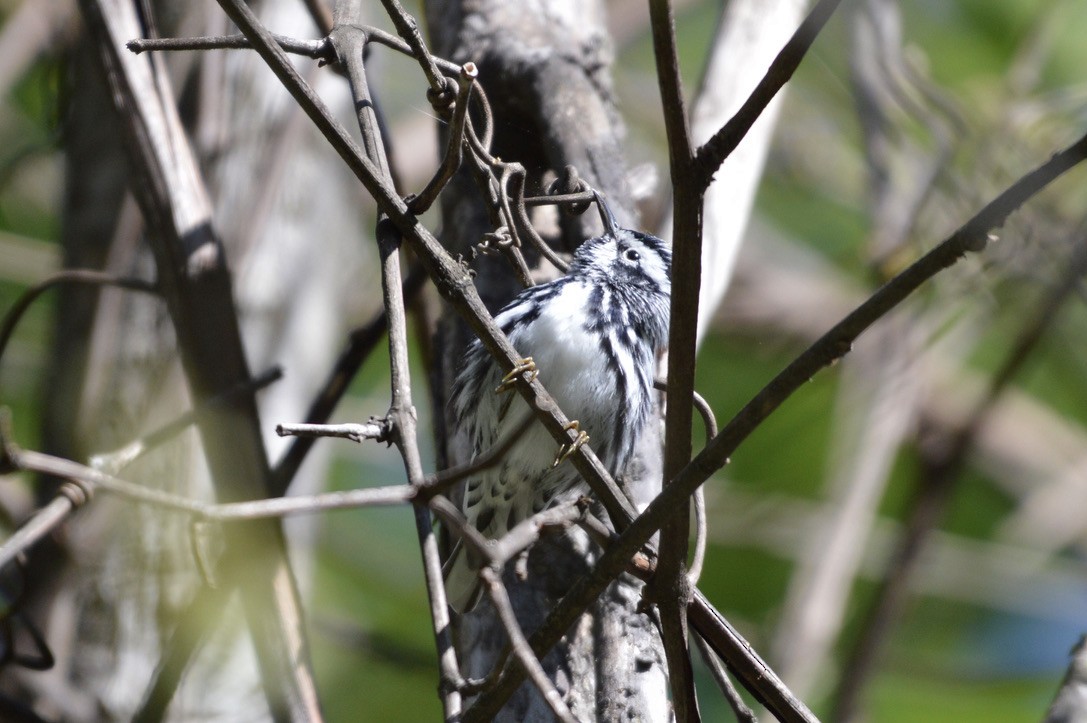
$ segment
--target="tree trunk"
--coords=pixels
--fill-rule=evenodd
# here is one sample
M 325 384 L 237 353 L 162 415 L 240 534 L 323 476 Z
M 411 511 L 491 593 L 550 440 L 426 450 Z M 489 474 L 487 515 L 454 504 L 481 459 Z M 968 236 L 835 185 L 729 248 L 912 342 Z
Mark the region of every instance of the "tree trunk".
M 351 292 L 371 244 L 364 243 L 355 182 L 254 53 L 157 55 L 154 62 L 169 64 L 211 193 L 215 225 L 226 249 L 249 367 L 257 374 L 278 363 L 287 369 L 285 378 L 260 395 L 261 433 L 272 460 L 283 443 L 273 435 L 276 422 L 299 420 L 327 372 L 350 323 L 363 312 Z M 47 615 L 46 636 L 60 663 L 50 674 L 32 673 L 26 681 L 67 720 L 131 719 L 142 703 L 174 720 L 238 720 L 268 715 L 255 658 L 237 604 L 203 605 L 203 619 L 193 601 L 207 592 L 191 552 L 189 522 L 181 516 L 102 498 L 69 525 L 67 549 L 43 549 L 29 567 L 36 576 L 44 569 L 38 620 Z M 177 344 L 166 307 L 159 299 L 108 291 L 66 290 L 59 306 L 45 433 L 49 451 L 83 462 L 90 454 L 112 451 L 193 405 L 179 362 Z M 68 128 L 68 186 L 64 240 L 67 266 L 154 278 L 153 260 L 143 239 L 145 226 L 127 188 L 132 180 L 116 130 L 115 111 L 90 48 L 84 62 L 73 63 Z M 200 440 L 189 431 L 126 470 L 123 475 L 190 497 L 213 496 Z M 157 19 L 161 35 L 214 35 L 227 33 L 226 17 L 216 8 L 159 3 Z M 163 681 L 162 656 L 178 647 L 171 637 L 179 629 L 205 641 L 192 658 L 183 655 L 184 677 L 158 692 L 164 699 L 145 702 L 153 680 Z M 288 27 L 300 37 L 312 32 L 304 6 L 290 0 L 264 0 L 259 7 L 267 22 Z M 324 476 L 324 459 L 307 465 L 291 491 L 312 491 Z M 295 542 L 313 536 L 297 526 L 291 532 Z M 307 545 L 294 559 L 305 561 Z
M 603 22 L 603 3 L 553 2 L 506 3 L 496 0 L 481 3 L 427 2 L 427 18 L 435 53 L 458 63 L 475 61 L 495 114 L 494 156 L 523 164 L 527 170 L 526 195 L 542 193 L 563 168 L 572 164 L 590 185 L 604 192 L 622 225 L 635 225 L 622 144 L 624 130 L 611 89 L 611 48 Z M 668 720 L 667 680 L 659 637 L 650 617 L 637 612 L 642 583 L 625 576 L 611 587 L 542 663 L 576 718 L 588 720 Z M 546 539 L 529 556 L 529 577 L 523 583 L 506 574 L 514 608 L 524 629 L 531 634 L 566 589 L 593 561 L 593 549 L 580 531 Z M 442 196 L 443 244 L 469 259 L 471 248 L 493 229 L 472 179 L 462 172 Z M 468 338 L 468 330 L 449 314 L 440 323 L 436 346 L 435 393 L 438 413 L 437 447 L 451 464 L 465 461 L 471 450 L 455 448 L 445 399 Z M 463 671 L 470 678 L 488 674 L 507 641 L 487 599 L 473 611 L 459 618 L 457 636 Z M 659 437 L 651 433 L 643 440 L 639 455 L 624 475 L 637 505 L 644 505 L 658 492 L 661 477 Z M 568 251 L 601 230 L 595 213 L 550 217 L 540 212 L 532 219 L 555 248 Z M 493 314 L 520 288 L 504 261 L 485 256 L 475 263 L 477 288 Z M 498 720 L 521 721 L 552 720 L 553 715 L 533 686 L 525 684 L 504 708 Z

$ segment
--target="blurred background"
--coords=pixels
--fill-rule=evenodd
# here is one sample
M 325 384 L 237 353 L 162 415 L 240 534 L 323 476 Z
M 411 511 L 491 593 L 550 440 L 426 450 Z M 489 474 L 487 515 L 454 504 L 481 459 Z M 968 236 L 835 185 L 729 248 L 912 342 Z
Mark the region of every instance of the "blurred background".
M 1087 620 L 1087 350 L 1080 338 L 1087 316 L 1082 276 L 1087 245 L 1085 169 L 1075 169 L 1013 215 L 988 247 L 940 276 L 866 334 L 845 361 L 817 375 L 756 432 L 706 487 L 709 548 L 700 588 L 821 718 L 883 721 L 1040 721 Z M 907 0 L 843 3 L 787 88 L 730 288 L 702 339 L 697 385 L 723 424 L 788 362 L 882 283 L 946 237 L 1012 182 L 1079 137 L 1087 126 L 1087 5 L 1073 0 Z M 278 422 L 297 421 L 349 331 L 377 311 L 371 204 L 335 160 L 268 75 L 253 88 L 238 85 L 216 113 L 274 127 L 293 156 L 239 178 L 220 158 L 245 140 L 208 121 L 192 130 L 217 196 L 218 226 L 235 257 L 239 304 L 255 321 L 245 332 L 253 368 L 317 369 L 298 387 L 261 396 L 271 455 L 284 449 L 271 431 Z M 61 0 L 0 0 L 0 313 L 8 310 L 25 289 L 80 255 L 66 239 L 98 237 L 100 265 L 147 275 L 147 259 L 114 243 L 134 212 L 130 199 L 111 201 L 106 221 L 66 215 L 74 199 L 125 177 L 79 154 L 66 121 L 86 112 L 91 60 L 79 46 L 76 7 Z M 288 528 L 308 593 L 313 652 L 323 704 L 330 720 L 423 719 L 439 718 L 436 663 L 412 514 L 407 508 L 327 513 Z M 145 325 L 121 363 L 103 352 L 102 331 L 66 334 L 80 300 L 55 292 L 38 301 L 20 325 L 0 364 L 0 404 L 12 409 L 18 441 L 25 448 L 65 449 L 57 440 L 69 433 L 73 459 L 104 451 L 177 412 L 179 402 L 138 403 L 104 431 L 89 421 L 120 396 L 144 398 L 126 385 L 130 368 L 152 369 L 146 389 L 177 376 L 176 361 L 140 344 L 164 334 L 159 318 L 106 293 L 92 307 Z M 647 231 L 667 222 L 667 159 L 645 2 L 609 0 L 616 87 Z M 416 66 L 404 58 L 375 52 L 371 80 L 386 116 L 404 188 L 421 188 L 439 156 L 434 122 Z M 325 439 L 292 492 L 390 484 L 404 479 L 397 450 Z M 687 93 L 698 93 L 722 3 L 678 0 L 675 8 Z M 379 346 L 332 421 L 363 421 L 388 409 L 387 356 Z M 33 478 L 0 478 L 0 519 L 8 532 L 35 506 Z M 170 57 L 183 112 L 208 109 L 207 88 L 185 78 L 194 55 Z M 265 19 L 274 30 L 305 38 L 317 33 L 297 4 Z M 343 79 L 321 72 L 319 86 L 331 106 L 351 118 Z M 700 672 L 706 720 L 729 719 L 711 681 Z M 285 214 L 299 205 L 324 218 L 323 231 L 298 230 Z M 243 53 L 217 53 L 216 72 L 230 85 L 234 65 L 257 62 Z M 246 244 L 270 232 L 285 238 L 274 254 L 245 254 Z M 201 34 L 179 8 L 161 20 L 178 35 Z M 87 553 L 83 569 L 107 576 L 123 563 Z M 65 365 L 79 355 L 90 372 L 72 393 Z M 312 277 L 335 282 L 305 285 L 290 272 L 317 264 Z M 432 416 L 421 385 L 416 398 L 423 431 Z M 143 689 L 115 692 L 117 711 Z M 422 385 L 428 371 L 417 353 L 414 378 Z M 269 150 L 255 142 L 240 151 L 259 158 Z M 371 22 L 391 30 L 375 3 Z M 181 444 L 165 453 L 176 459 L 192 452 Z M 175 605 L 167 593 L 148 605 Z

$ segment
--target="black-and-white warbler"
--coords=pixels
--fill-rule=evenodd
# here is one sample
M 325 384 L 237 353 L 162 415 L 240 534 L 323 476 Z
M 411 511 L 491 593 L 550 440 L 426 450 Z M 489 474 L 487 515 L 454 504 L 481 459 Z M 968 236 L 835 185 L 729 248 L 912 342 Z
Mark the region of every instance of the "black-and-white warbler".
M 607 205 L 597 197 L 605 234 L 585 241 L 576 252 L 566 276 L 523 290 L 496 316 L 496 321 L 526 362 L 506 377 L 478 340 L 470 344 L 453 388 L 451 401 L 458 434 L 464 435 L 467 445 L 477 455 L 522 429 L 530 409 L 517 394 L 495 393 L 508 390 L 512 375 L 534 369 L 566 415 L 578 421 L 578 430 L 591 436 L 593 448 L 612 475 L 620 473 L 630 460 L 652 410 L 657 356 L 667 343 L 669 313 L 671 254 L 669 246 L 658 237 L 618 227 Z M 588 489 L 571 465 L 556 464 L 563 452 L 541 425 L 532 424 L 500 462 L 467 481 L 462 507 L 469 523 L 490 539 L 497 539 L 532 514 L 585 493 Z M 469 555 L 454 552 L 446 567 L 446 585 L 451 606 L 458 611 L 470 610 L 478 600 L 479 578 Z

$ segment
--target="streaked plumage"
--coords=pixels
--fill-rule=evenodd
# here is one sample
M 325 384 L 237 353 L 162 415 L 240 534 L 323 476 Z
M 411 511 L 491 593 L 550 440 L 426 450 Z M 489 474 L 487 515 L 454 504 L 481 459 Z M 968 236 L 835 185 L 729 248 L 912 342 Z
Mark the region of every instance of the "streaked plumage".
M 554 281 L 525 289 L 497 315 L 496 321 L 521 355 L 534 360 L 540 379 L 569 418 L 578 420 L 596 454 L 614 475 L 621 471 L 630 459 L 652 409 L 657 354 L 667 344 L 671 251 L 660 238 L 616 227 L 609 213 L 607 234 L 586 241 L 576 252 L 568 274 Z M 521 520 L 557 502 L 575 498 L 588 490 L 571 464 L 553 465 L 559 446 L 541 426 L 533 423 L 499 463 L 466 482 L 463 510 L 468 520 L 488 538 L 498 539 Z M 529 408 L 517 393 L 495 394 L 504 374 L 477 340 L 469 346 L 450 398 L 458 433 L 463 436 L 477 455 L 520 428 Z M 478 592 L 478 575 L 467 555 L 455 553 L 447 567 L 446 582 L 451 605 L 461 611 L 473 608 Z

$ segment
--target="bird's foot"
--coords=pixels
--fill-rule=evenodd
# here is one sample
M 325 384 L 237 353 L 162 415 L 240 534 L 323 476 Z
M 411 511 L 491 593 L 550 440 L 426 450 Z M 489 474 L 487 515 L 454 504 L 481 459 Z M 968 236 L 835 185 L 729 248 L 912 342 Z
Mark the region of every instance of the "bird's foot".
M 512 370 L 503 377 L 501 382 L 495 390 L 495 393 L 502 393 L 510 391 L 514 386 L 518 377 L 523 374 L 527 373 L 531 374 L 527 381 L 533 381 L 538 375 L 538 371 L 535 363 L 532 357 L 527 357 L 518 361 Z
M 558 453 L 553 463 L 552 468 L 557 467 L 571 456 L 582 446 L 589 441 L 589 434 L 579 429 L 579 422 L 573 419 L 564 426 L 565 431 L 578 431 L 578 435 L 574 441 L 560 446 Z

